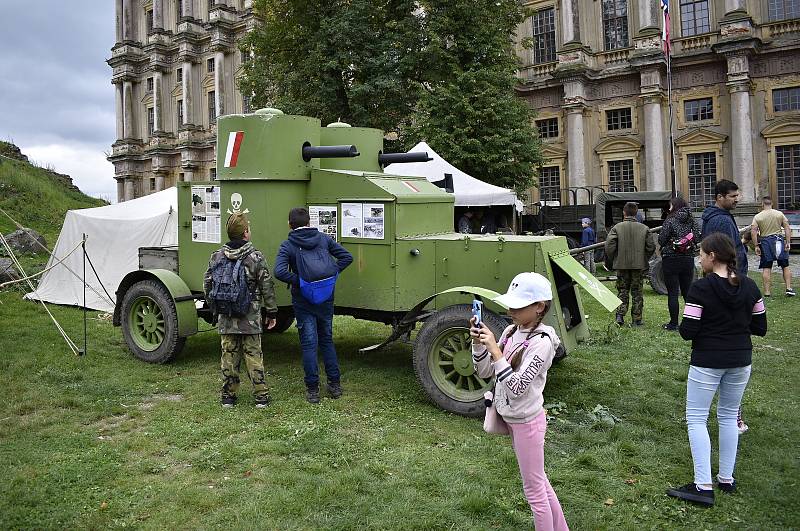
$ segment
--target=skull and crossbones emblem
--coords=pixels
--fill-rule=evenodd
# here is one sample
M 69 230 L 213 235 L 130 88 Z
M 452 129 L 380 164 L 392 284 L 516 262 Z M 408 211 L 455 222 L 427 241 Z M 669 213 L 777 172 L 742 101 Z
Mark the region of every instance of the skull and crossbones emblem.
M 227 211 L 228 214 L 239 213 L 245 214 L 249 213 L 249 209 L 241 210 L 243 200 L 241 194 L 237 193 L 233 193 L 230 198 L 231 206 L 234 211 L 228 210 Z

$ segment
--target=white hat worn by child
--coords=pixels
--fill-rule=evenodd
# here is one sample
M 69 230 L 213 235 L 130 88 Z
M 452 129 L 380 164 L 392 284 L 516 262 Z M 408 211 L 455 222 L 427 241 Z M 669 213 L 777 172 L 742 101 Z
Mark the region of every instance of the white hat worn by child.
M 511 309 L 518 309 L 523 308 L 537 302 L 548 301 L 552 300 L 552 291 L 550 282 L 542 274 L 531 272 L 526 272 L 518 274 L 512 281 L 506 293 L 491 300 L 501 305 Z

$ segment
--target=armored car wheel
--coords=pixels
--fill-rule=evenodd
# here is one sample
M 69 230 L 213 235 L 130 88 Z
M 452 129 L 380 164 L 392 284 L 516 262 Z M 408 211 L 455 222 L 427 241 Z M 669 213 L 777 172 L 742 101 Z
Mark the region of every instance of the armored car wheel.
M 178 322 L 175 304 L 168 292 L 159 282 L 152 280 L 142 280 L 131 286 L 125 294 L 122 306 L 122 329 L 125 340 L 132 353 L 138 358 L 149 363 L 166 363 L 181 351 L 187 338 L 178 336 Z
M 471 339 L 469 333 L 469 320 L 471 316 L 471 307 L 467 305 L 454 305 L 437 312 L 427 319 L 417 335 L 414 347 L 414 367 L 416 375 L 423 388 L 434 403 L 445 410 L 467 416 L 481 416 L 484 411 L 483 394 L 492 387 L 493 378 L 485 379 L 479 377 L 473 368 L 471 349 Z M 484 309 L 483 321 L 498 338 L 507 324 L 501 317 Z

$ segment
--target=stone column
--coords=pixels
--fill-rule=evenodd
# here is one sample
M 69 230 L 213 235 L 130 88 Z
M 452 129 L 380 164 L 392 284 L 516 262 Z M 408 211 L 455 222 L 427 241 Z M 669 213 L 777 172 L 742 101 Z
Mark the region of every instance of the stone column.
M 655 10 L 658 9 L 658 0 L 637 0 L 637 6 L 639 22 L 639 31 L 646 28 L 660 28 L 660 21 Z
M 192 81 L 193 77 L 192 66 L 193 66 L 192 62 L 184 60 L 182 64 L 182 72 L 183 124 L 195 124 L 195 121 L 193 113 L 193 86 Z
M 579 19 L 578 4 L 577 0 L 562 0 L 561 7 L 561 25 L 563 40 L 564 44 L 580 42 L 580 32 Z
M 124 138 L 139 138 L 135 130 L 133 106 L 133 82 L 127 79 L 123 84 L 123 130 Z
M 162 80 L 162 72 L 155 70 L 153 78 L 154 83 L 153 90 L 154 114 L 154 131 L 164 131 L 163 126 L 164 122 L 163 115 L 164 114 Z
M 123 28 L 122 34 L 123 40 L 130 41 L 134 40 L 133 5 L 134 0 L 122 0 L 123 4 L 122 26 Z
M 163 174 L 156 174 L 155 177 L 155 190 L 156 192 L 161 191 L 164 189 L 165 182 L 165 178 Z
M 731 101 L 731 136 L 733 179 L 739 186 L 742 202 L 752 202 L 756 200 L 751 127 L 750 90 L 750 83 L 748 82 L 728 83 Z
M 224 70 L 225 66 L 225 55 L 223 51 L 217 50 L 215 53 L 215 67 L 214 71 L 215 81 L 215 88 L 216 100 L 215 104 L 217 117 L 221 116 L 225 114 L 224 96 L 225 96 Z
M 564 83 L 564 89 L 565 95 L 562 107 L 567 113 L 566 131 L 567 135 L 568 167 L 568 179 L 566 185 L 570 187 L 586 186 L 586 157 L 584 141 L 584 123 L 585 95 L 584 84 L 581 79 L 567 79 Z M 578 194 L 579 199 L 580 203 L 580 194 Z
M 120 178 L 116 178 L 117 190 L 117 202 L 123 202 L 124 200 L 125 188 L 124 179 Z
M 645 146 L 646 150 L 645 169 L 647 191 L 660 191 L 667 190 L 664 151 L 664 141 L 665 133 L 662 123 L 662 99 L 660 95 L 652 95 L 644 98 L 644 114 Z
M 183 4 L 183 17 L 194 18 L 193 0 L 182 0 Z
M 129 200 L 134 199 L 134 177 L 127 177 L 125 180 L 125 201 Z
M 725 0 L 725 10 L 726 14 L 736 11 L 746 11 L 745 0 Z
M 163 0 L 153 0 L 153 29 L 164 29 L 163 18 Z
M 121 42 L 123 39 L 123 0 L 115 0 L 115 22 L 116 34 L 115 38 L 117 43 Z
M 123 83 L 115 83 L 114 87 L 115 87 L 116 133 L 116 137 L 118 140 L 124 138 L 124 117 L 123 94 Z

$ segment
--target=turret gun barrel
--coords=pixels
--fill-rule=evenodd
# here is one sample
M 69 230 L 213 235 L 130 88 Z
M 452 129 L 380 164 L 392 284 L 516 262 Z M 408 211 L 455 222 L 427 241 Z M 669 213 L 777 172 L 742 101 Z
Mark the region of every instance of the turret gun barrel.
M 405 163 L 426 162 L 434 160 L 428 156 L 427 152 L 410 152 L 408 153 L 379 153 L 378 157 L 379 163 L 381 167 L 394 163 Z
M 360 154 L 355 145 L 313 146 L 307 142 L 302 145 L 302 156 L 304 161 L 308 162 L 314 158 L 349 158 L 358 157 Z

